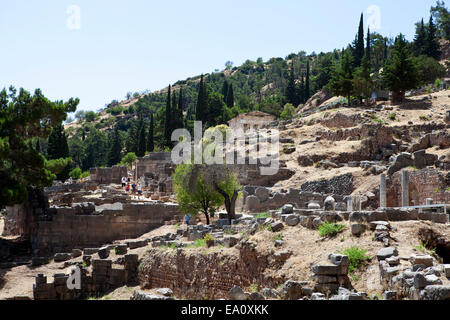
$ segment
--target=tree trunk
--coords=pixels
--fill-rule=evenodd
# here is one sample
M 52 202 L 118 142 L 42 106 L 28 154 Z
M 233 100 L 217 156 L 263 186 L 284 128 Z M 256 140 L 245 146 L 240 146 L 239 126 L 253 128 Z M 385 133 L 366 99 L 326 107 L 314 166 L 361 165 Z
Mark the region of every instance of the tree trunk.
M 233 221 L 236 217 L 235 210 L 236 201 L 239 194 L 237 190 L 235 190 L 232 197 L 230 198 L 228 194 L 226 192 L 219 188 L 220 187 L 216 184 L 215 183 L 215 187 L 218 192 L 224 197 L 226 210 L 228 214 L 228 218 L 231 226 L 232 219 Z
M 209 212 L 208 214 L 206 210 L 204 213 L 206 218 L 206 224 L 209 225 L 210 225 L 210 221 Z

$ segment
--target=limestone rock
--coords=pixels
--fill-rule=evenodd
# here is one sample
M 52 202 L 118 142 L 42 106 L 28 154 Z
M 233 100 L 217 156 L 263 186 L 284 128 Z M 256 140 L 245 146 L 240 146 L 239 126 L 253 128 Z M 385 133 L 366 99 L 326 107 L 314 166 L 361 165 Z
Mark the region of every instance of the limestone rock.
M 377 257 L 379 261 L 385 260 L 393 256 L 398 256 L 398 251 L 396 248 L 392 247 L 387 247 L 389 248 L 384 248 L 379 250 L 377 254 Z
M 231 300 L 244 301 L 249 299 L 249 296 L 238 286 L 234 286 L 228 293 L 229 296 Z
M 292 227 L 297 226 L 300 222 L 300 220 L 298 216 L 291 214 L 286 217 L 285 221 L 287 225 Z

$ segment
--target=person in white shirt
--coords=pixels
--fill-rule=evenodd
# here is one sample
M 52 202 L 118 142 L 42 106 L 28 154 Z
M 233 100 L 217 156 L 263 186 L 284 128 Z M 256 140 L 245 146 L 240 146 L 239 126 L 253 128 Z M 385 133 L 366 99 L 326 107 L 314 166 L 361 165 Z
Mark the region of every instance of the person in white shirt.
M 126 187 L 126 181 L 127 183 L 126 177 L 122 177 L 121 181 L 122 183 L 122 187 Z

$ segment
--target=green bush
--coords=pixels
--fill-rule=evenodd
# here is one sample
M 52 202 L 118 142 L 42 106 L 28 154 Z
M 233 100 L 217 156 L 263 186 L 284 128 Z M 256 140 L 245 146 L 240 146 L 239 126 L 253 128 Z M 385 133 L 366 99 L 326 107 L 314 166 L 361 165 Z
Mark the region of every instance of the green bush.
M 293 116 L 295 112 L 295 107 L 291 104 L 289 103 L 285 105 L 283 110 L 280 116 L 281 119 L 283 120 L 287 120 L 292 119 Z
M 349 272 L 352 273 L 359 269 L 367 263 L 367 262 L 371 260 L 370 256 L 366 255 L 367 251 L 367 250 L 357 247 L 352 247 L 342 251 L 341 254 L 345 255 L 349 257 Z
M 255 219 L 270 218 L 270 213 L 268 212 L 264 212 L 266 213 L 260 213 L 254 216 Z
M 396 113 L 394 112 L 392 113 L 390 113 L 388 117 L 389 119 L 393 121 L 396 120 Z
M 326 222 L 319 226 L 318 230 L 321 237 L 330 237 L 330 238 L 335 236 L 341 232 L 345 229 L 345 226 L 343 224 L 339 224 Z
M 70 170 L 69 176 L 73 179 L 77 180 L 81 178 L 82 172 L 82 171 L 80 168 L 76 168 L 71 171 Z

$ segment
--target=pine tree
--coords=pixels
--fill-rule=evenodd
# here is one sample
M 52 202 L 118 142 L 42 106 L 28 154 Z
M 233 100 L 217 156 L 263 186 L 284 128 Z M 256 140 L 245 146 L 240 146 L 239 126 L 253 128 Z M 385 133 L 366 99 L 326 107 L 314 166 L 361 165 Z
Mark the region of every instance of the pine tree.
M 407 42 L 401 33 L 396 39 L 391 59 L 387 61 L 383 69 L 382 78 L 385 85 L 389 90 L 393 92 L 393 101 L 403 101 L 406 90 L 415 89 L 419 83 L 419 76 L 418 69 L 410 53 Z
M 154 151 L 154 120 L 153 113 L 151 113 L 150 116 L 150 121 L 147 145 L 147 151 L 152 152 Z
M 355 71 L 354 78 L 354 82 L 353 86 L 355 95 L 360 97 L 361 103 L 363 98 L 365 98 L 367 104 L 370 98 L 374 88 L 373 81 L 371 74 L 370 64 L 367 53 L 365 54 L 361 63 L 361 66 Z
M 421 56 L 419 55 L 425 54 L 426 39 L 427 35 L 427 31 L 424 24 L 424 20 L 422 19 L 420 23 L 417 24 L 416 29 L 416 33 L 413 46 L 414 54 L 417 56 Z
M 310 99 L 311 95 L 310 86 L 310 64 L 308 59 L 307 63 L 306 74 L 304 97 L 304 101 L 306 102 Z
M 54 127 L 48 139 L 47 160 L 54 160 L 64 158 L 69 158 L 69 150 L 66 136 L 62 124 Z
M 336 66 L 332 79 L 330 81 L 330 86 L 334 94 L 340 96 L 345 96 L 348 100 L 349 105 L 351 101 L 351 95 L 353 91 L 353 58 L 349 50 L 346 50 L 340 64 Z
M 120 134 L 117 125 L 112 134 L 112 139 L 111 144 L 110 142 L 111 147 L 108 154 L 108 166 L 112 167 L 113 166 L 118 164 L 121 160 L 122 148 L 122 144 Z
M 226 104 L 229 108 L 233 108 L 234 104 L 234 95 L 233 86 L 231 83 L 228 88 L 228 91 L 226 99 Z
M 425 43 L 425 54 L 437 60 L 439 60 L 441 56 L 440 45 L 438 39 L 437 30 L 436 26 L 433 21 L 433 16 L 431 16 L 430 19 L 427 29 L 427 31 Z
M 166 107 L 165 115 L 164 130 L 164 145 L 167 146 L 171 146 L 172 122 L 172 117 L 171 102 L 172 104 L 171 97 L 171 85 L 169 85 L 168 92 Z
M 174 130 L 179 128 L 178 117 L 178 99 L 175 91 L 173 91 L 172 96 L 172 108 L 171 115 L 172 121 L 171 128 L 171 132 L 175 131 Z
M 359 27 L 359 28 L 357 36 L 355 40 L 354 57 L 354 66 L 358 68 L 361 64 L 362 59 L 364 55 L 364 18 L 362 13 L 361 15 Z

